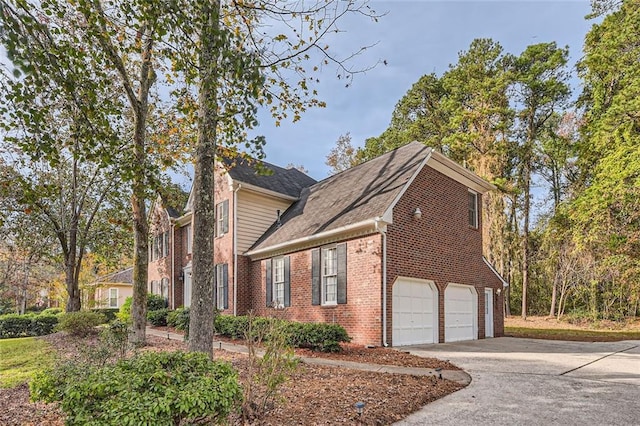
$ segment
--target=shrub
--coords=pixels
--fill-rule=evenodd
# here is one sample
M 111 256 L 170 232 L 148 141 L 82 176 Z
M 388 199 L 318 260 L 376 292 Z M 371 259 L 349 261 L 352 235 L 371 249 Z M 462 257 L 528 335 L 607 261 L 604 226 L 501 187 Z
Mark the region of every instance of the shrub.
M 229 364 L 218 361 L 211 361 L 206 354 L 175 352 L 145 352 L 129 360 L 123 360 L 114 365 L 97 368 L 89 367 L 88 371 L 67 366 L 61 366 L 44 374 L 38 375 L 30 384 L 32 399 L 50 402 L 59 401 L 61 408 L 67 415 L 67 425 L 98 424 L 157 424 L 162 425 L 183 424 L 195 421 L 212 423 L 224 420 L 241 399 L 241 391 L 236 374 Z
M 167 308 L 167 300 L 163 296 L 155 294 L 149 293 L 147 295 L 147 301 L 146 306 L 148 311 L 153 311 L 162 309 Z
M 50 334 L 54 332 L 56 327 L 58 324 L 58 317 L 55 315 L 44 314 L 44 310 L 43 313 L 32 318 L 30 331 L 32 336 L 40 336 Z
M 95 327 L 106 322 L 106 319 L 104 315 L 95 312 L 87 311 L 81 311 L 77 312 L 70 312 L 60 315 L 58 329 L 66 332 L 72 335 L 83 337 L 95 331 Z
M 118 314 L 119 310 L 118 308 L 95 308 L 90 310 L 93 312 L 101 314 L 105 316 L 106 320 L 106 322 L 110 322 L 116 319 Z
M 126 298 L 124 302 L 119 309 L 118 313 L 116 315 L 117 319 L 125 323 L 129 323 L 131 319 L 131 313 L 132 297 L 130 296 Z
M 160 309 L 148 311 L 147 314 L 147 321 L 155 326 L 167 326 L 167 318 L 169 310 L 165 308 Z
M 6 314 L 0 317 L 0 338 L 13 338 L 29 336 L 31 335 L 30 329 L 33 315 Z
M 189 323 L 189 308 L 179 308 L 175 310 L 168 313 L 167 318 L 167 325 L 174 327 L 179 330 L 185 331 L 185 338 L 188 337 Z
M 288 337 L 289 344 L 294 347 L 308 348 L 315 351 L 328 352 L 336 352 L 341 351 L 340 342 L 349 342 L 351 339 L 344 328 L 337 324 L 315 323 L 303 323 L 281 320 L 274 320 L 280 322 Z M 248 325 L 248 317 L 241 316 L 219 315 L 215 317 L 214 327 L 217 333 L 232 338 L 242 338 L 247 335 Z M 275 319 L 255 317 L 252 321 L 252 328 L 249 336 L 255 339 L 255 336 L 263 335 L 264 328 L 272 327 L 271 321 Z
M 58 315 L 64 312 L 62 308 L 48 308 L 44 310 L 43 310 L 41 314 L 42 315 Z

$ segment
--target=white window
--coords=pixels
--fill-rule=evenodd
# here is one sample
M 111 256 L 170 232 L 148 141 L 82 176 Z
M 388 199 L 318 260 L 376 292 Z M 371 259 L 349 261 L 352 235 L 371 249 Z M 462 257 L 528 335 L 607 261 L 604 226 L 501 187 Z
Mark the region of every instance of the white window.
M 273 260 L 273 291 L 272 295 L 273 299 L 273 306 L 276 308 L 283 308 L 285 299 L 285 263 L 284 258 L 277 258 Z
M 224 271 L 225 264 L 220 264 L 215 266 L 216 278 L 216 305 L 217 309 L 221 310 L 225 309 L 225 291 L 226 283 Z
M 469 191 L 469 201 L 468 212 L 469 226 L 475 229 L 479 228 L 478 227 L 478 196 L 476 192 Z
M 224 235 L 228 232 L 228 200 L 226 200 L 221 202 L 216 205 L 216 226 L 215 233 L 218 238 Z
M 168 278 L 162 278 L 161 283 L 160 291 L 160 295 L 167 301 L 168 301 L 169 280 Z
M 337 288 L 338 284 L 337 269 L 337 249 L 334 247 L 330 248 L 322 248 L 322 305 L 332 305 L 337 304 Z
M 109 307 L 112 308 L 117 308 L 118 306 L 118 289 L 116 288 L 110 288 L 109 291 Z
M 169 232 L 167 231 L 162 234 L 162 257 L 165 257 L 169 255 Z
M 185 226 L 186 242 L 187 250 L 187 254 L 193 253 L 192 252 L 192 228 L 190 224 Z

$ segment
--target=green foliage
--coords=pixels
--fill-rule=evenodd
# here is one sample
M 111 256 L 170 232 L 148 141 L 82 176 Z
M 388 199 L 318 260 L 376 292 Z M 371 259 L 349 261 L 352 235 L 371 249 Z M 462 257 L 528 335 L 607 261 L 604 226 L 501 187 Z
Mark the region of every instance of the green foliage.
M 130 296 L 125 299 L 124 303 L 120 306 L 119 311 L 116 315 L 117 319 L 123 322 L 128 323 L 131 321 L 131 308 L 133 300 L 134 299 Z
M 167 318 L 169 310 L 165 308 L 155 310 L 151 310 L 147 312 L 147 321 L 155 326 L 167 326 Z
M 53 333 L 55 328 L 58 323 L 58 317 L 54 315 L 43 314 L 29 314 L 25 315 L 11 314 L 0 316 L 0 339 L 33 336 L 39 336 Z
M 167 325 L 168 325 L 182 331 L 185 331 L 185 339 L 188 338 L 189 330 L 189 323 L 190 315 L 189 317 L 190 308 L 179 308 L 175 310 L 168 313 L 167 318 Z
M 149 293 L 147 295 L 147 302 L 146 306 L 148 311 L 154 311 L 162 309 L 167 308 L 167 300 L 163 296 L 155 294 Z
M 127 360 L 121 360 L 117 364 L 96 368 L 82 369 L 66 364 L 45 372 L 32 381 L 30 386 L 32 398 L 48 402 L 59 401 L 62 409 L 67 415 L 67 425 L 102 424 L 136 425 L 141 424 L 166 425 L 183 424 L 193 422 L 219 422 L 225 419 L 241 399 L 241 391 L 236 374 L 229 364 L 210 360 L 206 354 L 175 352 L 146 352 Z
M 315 351 L 328 352 L 337 352 L 341 350 L 340 343 L 347 342 L 351 340 L 344 328 L 337 324 L 315 323 L 303 323 L 270 318 L 256 317 L 251 320 L 251 329 L 249 325 L 250 320 L 248 316 L 217 315 L 214 324 L 214 328 L 218 334 L 233 338 L 241 338 L 261 336 L 268 339 L 269 333 L 265 333 L 265 329 L 273 328 L 276 321 L 280 330 L 287 336 L 288 342 L 292 347 L 308 348 Z
M 94 308 L 96 309 L 91 309 L 91 311 L 105 316 L 107 322 L 110 322 L 116 319 L 119 312 L 119 308 Z
M 41 314 L 46 315 L 58 315 L 64 312 L 62 308 L 48 308 L 44 310 L 43 310 Z
M 32 316 L 30 315 L 9 314 L 1 317 L 0 320 L 0 338 L 12 338 L 30 336 L 30 329 L 32 320 Z
M 106 322 L 106 317 L 103 315 L 95 312 L 85 311 L 79 311 L 77 312 L 68 312 L 60 315 L 58 329 L 75 336 L 84 337 L 97 331 L 95 327 Z

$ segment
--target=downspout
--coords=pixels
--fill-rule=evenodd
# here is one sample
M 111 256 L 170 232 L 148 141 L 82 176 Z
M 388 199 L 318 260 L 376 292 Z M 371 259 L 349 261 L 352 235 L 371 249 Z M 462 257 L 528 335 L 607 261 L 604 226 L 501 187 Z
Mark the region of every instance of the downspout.
M 233 269 L 233 285 L 234 289 L 233 294 L 233 315 L 237 317 L 237 294 L 238 296 L 237 285 L 238 282 L 237 275 L 238 262 L 237 257 L 237 214 L 238 210 L 237 205 L 237 193 L 243 185 L 239 184 L 233 193 L 233 258 L 234 262 Z
M 171 223 L 171 294 L 171 310 L 175 309 L 175 264 L 174 266 L 175 260 L 175 220 L 171 220 L 170 225 Z
M 382 237 L 382 338 L 384 347 L 388 347 L 387 336 L 387 242 L 386 227 L 380 227 L 379 224 L 381 219 L 376 217 L 375 228 L 376 226 L 376 231 L 380 233 Z

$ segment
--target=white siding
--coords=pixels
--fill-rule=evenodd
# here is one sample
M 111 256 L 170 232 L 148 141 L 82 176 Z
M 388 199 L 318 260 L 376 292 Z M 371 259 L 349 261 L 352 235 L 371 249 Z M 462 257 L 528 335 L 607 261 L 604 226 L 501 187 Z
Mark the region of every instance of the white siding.
M 287 200 L 278 199 L 274 197 L 263 195 L 253 192 L 239 190 L 237 196 L 238 203 L 237 216 L 237 245 L 238 253 L 242 254 L 247 251 L 266 230 L 276 221 L 277 215 L 277 210 L 280 210 L 282 215 L 292 202 Z

